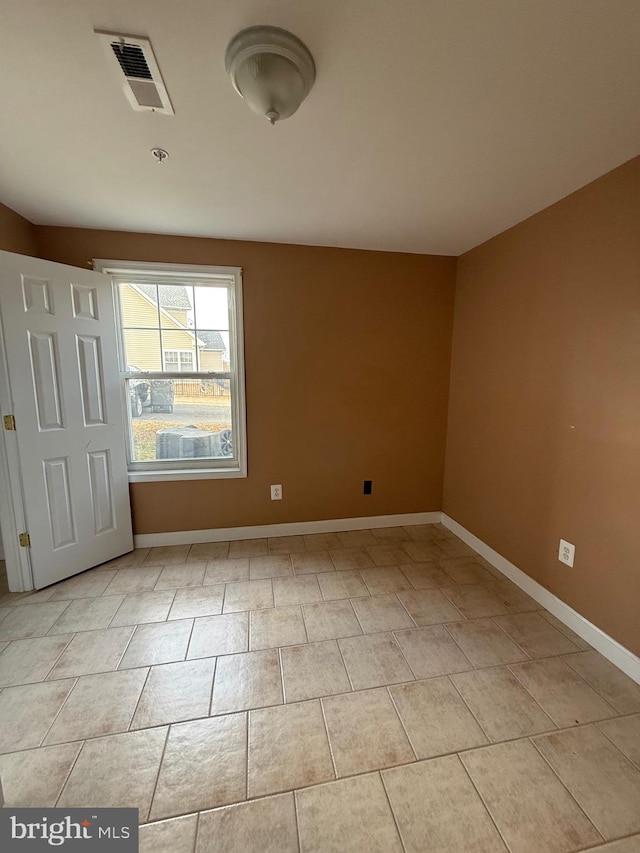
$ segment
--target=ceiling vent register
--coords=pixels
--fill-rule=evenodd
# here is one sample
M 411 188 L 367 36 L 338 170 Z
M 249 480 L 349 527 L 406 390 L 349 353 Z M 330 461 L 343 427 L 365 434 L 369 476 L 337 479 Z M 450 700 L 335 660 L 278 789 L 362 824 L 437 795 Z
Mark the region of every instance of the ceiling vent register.
M 132 108 L 137 111 L 155 112 L 173 115 L 174 111 L 170 100 L 149 40 L 143 37 L 125 35 L 96 31 L 106 51 L 109 61 L 118 77 L 121 86 Z

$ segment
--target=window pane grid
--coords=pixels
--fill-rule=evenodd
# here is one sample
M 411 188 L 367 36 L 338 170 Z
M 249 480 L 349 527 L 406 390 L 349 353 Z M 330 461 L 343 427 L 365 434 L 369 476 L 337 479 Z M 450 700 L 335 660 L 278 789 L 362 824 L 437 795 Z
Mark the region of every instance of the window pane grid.
M 235 358 L 237 349 L 235 321 L 235 286 L 239 278 L 206 281 L 184 277 L 139 276 L 121 273 L 117 276 L 121 322 L 121 375 L 125 397 L 129 403 L 130 468 L 135 471 L 172 469 L 176 471 L 216 468 L 245 471 L 236 444 L 236 436 L 244 437 L 244 422 L 239 432 L 238 410 L 244 411 L 244 400 L 239 405 Z M 155 337 L 152 354 L 147 343 Z M 123 291 L 127 292 L 128 303 L 124 304 Z
M 167 371 L 121 371 L 120 376 L 124 379 L 175 379 L 190 378 L 206 380 L 223 379 L 229 379 L 233 378 L 233 374 L 228 371 L 214 371 L 210 372 L 188 371 Z

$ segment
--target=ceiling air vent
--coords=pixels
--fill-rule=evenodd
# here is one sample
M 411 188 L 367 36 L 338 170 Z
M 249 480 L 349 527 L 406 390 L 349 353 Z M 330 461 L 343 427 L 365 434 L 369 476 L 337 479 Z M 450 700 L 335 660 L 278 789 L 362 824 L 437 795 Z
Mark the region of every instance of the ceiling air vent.
M 134 110 L 156 112 L 173 115 L 174 113 L 166 88 L 163 81 L 149 40 L 143 37 L 132 36 L 96 31 L 107 53 L 110 62 L 118 76 L 120 83 L 127 98 Z

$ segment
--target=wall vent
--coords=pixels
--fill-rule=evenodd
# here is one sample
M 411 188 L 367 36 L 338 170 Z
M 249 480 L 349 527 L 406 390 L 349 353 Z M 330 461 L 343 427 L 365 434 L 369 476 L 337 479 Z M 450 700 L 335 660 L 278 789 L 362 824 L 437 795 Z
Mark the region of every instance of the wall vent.
M 124 35 L 95 30 L 96 33 L 102 42 L 110 62 L 117 75 L 121 86 L 132 108 L 138 111 L 150 111 L 173 115 L 174 111 L 161 75 L 149 40 L 143 37 Z

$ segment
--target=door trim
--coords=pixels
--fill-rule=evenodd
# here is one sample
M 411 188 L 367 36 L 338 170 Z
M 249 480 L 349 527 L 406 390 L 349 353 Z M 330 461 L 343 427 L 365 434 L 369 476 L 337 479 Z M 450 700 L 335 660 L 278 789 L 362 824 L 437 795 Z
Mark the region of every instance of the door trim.
M 5 431 L 0 424 L 1 435 L 0 446 L 0 526 L 9 588 L 10 592 L 25 592 L 33 589 L 34 585 L 28 548 L 19 547 L 18 534 L 27 531 L 20 471 L 20 462 L 16 432 Z M 2 415 L 13 414 L 13 403 L 10 394 L 2 317 L 0 315 L 0 408 Z

